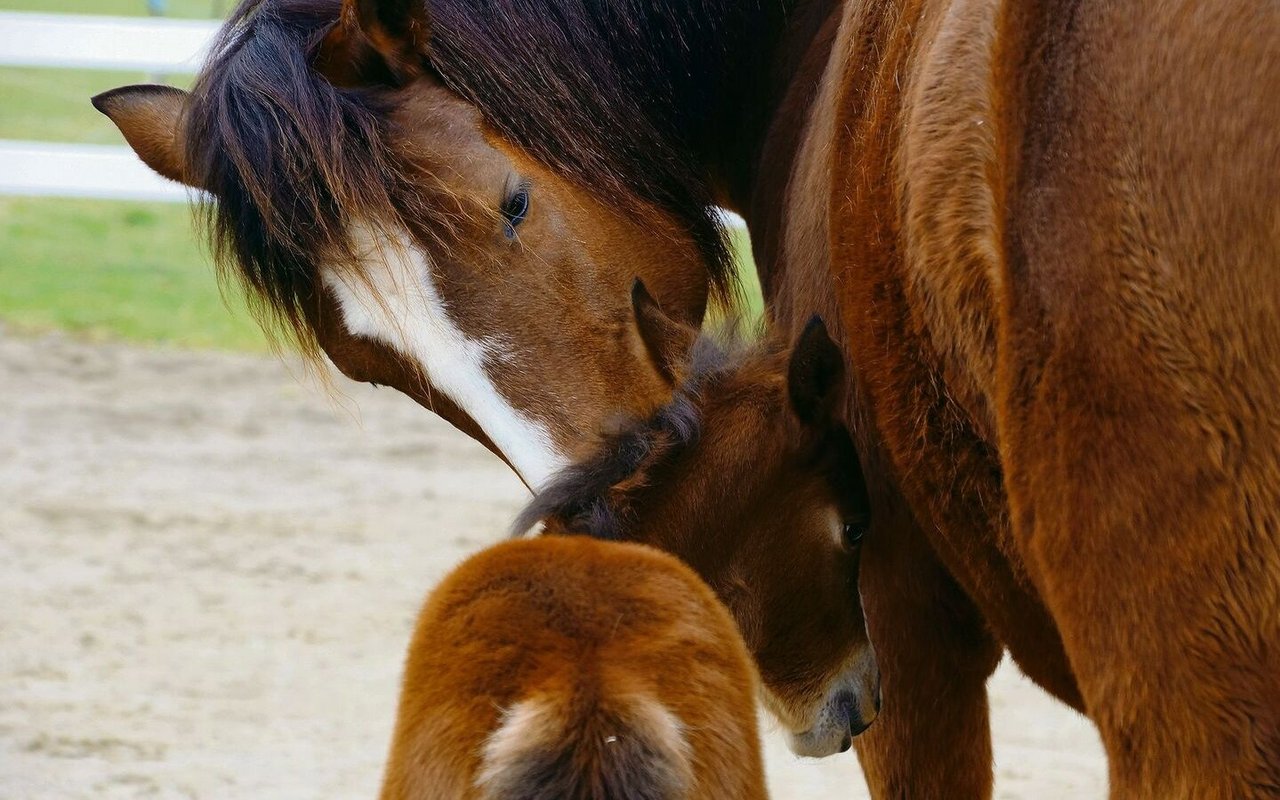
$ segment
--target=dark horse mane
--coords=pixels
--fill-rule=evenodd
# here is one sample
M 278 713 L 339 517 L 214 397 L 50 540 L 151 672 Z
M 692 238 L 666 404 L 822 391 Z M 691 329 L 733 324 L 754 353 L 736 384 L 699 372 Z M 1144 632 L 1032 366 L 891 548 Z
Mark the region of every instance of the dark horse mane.
M 648 485 L 650 474 L 675 461 L 699 440 L 704 425 L 699 395 L 722 378 L 757 367 L 776 370 L 780 350 L 768 341 L 748 341 L 735 325 L 724 332 L 701 334 L 694 343 L 686 373 L 675 389 L 671 400 L 646 419 L 628 421 L 603 438 L 591 457 L 560 470 L 521 512 L 511 529 L 512 536 L 522 536 L 540 522 L 553 520 L 570 532 L 614 540 L 626 538 L 629 521 L 629 502 L 633 494 Z
M 718 72 L 733 68 L 700 48 L 719 24 L 729 25 L 741 0 L 537 0 L 533 2 L 477 3 L 466 0 L 428 0 L 433 29 L 431 65 L 446 84 L 476 106 L 495 129 L 621 209 L 637 196 L 676 216 L 706 256 L 713 288 L 723 295 L 733 284 L 731 255 L 690 142 L 681 137 L 695 109 L 708 107 Z M 191 173 L 216 199 L 204 212 L 217 263 L 245 282 L 261 316 L 278 318 L 307 347 L 312 341 L 303 310 L 315 291 L 316 262 L 322 255 L 354 256 L 347 232 L 352 208 L 372 219 L 422 229 L 413 222 L 433 215 L 402 171 L 392 147 L 387 113 L 393 101 L 390 90 L 337 88 L 310 67 L 316 48 L 340 14 L 340 0 L 246 0 L 236 8 L 212 47 L 210 60 L 194 86 L 185 136 Z M 692 65 L 688 70 L 671 69 L 672 62 Z

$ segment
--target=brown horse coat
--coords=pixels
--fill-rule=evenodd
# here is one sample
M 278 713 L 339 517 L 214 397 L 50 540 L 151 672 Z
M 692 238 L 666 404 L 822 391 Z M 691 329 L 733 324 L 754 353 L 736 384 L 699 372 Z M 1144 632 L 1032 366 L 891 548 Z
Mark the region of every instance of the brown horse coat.
M 852 407 L 877 497 L 877 528 L 863 565 L 863 598 L 885 675 L 886 713 L 858 748 L 876 796 L 963 797 L 988 795 L 992 774 L 984 683 L 1004 646 L 1037 683 L 1095 720 L 1108 750 L 1113 794 L 1128 797 L 1259 797 L 1280 795 L 1280 401 L 1280 271 L 1280 113 L 1273 88 L 1280 86 L 1280 14 L 1254 3 L 1002 2 L 903 0 L 836 7 L 813 40 L 767 138 L 750 214 L 773 311 L 796 327 L 814 307 L 840 318 L 860 395 Z M 808 116 L 803 134 L 792 133 L 796 113 Z
M 538 800 L 715 800 L 766 797 L 756 721 L 754 666 L 732 618 L 708 587 L 677 559 L 643 545 L 601 541 L 587 537 L 546 536 L 496 545 L 466 560 L 431 593 L 420 615 L 409 652 L 396 727 L 382 793 L 383 800 L 469 800 L 523 798 Z

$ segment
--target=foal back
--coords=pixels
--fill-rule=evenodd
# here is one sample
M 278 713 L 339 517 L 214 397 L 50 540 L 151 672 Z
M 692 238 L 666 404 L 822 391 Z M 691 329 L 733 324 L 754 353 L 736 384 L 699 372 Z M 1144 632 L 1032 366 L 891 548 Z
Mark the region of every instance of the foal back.
M 729 613 L 697 576 L 675 558 L 642 545 L 600 541 L 586 537 L 546 536 L 500 544 L 465 561 L 427 598 L 409 650 L 396 728 L 382 793 L 383 800 L 689 800 L 766 797 L 756 719 L 756 676 L 751 658 Z

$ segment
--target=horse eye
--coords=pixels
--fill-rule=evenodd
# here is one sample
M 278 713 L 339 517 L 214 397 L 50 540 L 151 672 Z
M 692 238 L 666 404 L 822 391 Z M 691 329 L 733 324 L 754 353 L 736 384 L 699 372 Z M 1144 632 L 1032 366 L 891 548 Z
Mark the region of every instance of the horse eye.
M 869 527 L 869 521 L 864 515 L 859 517 L 845 521 L 843 528 L 843 544 L 848 549 L 853 549 L 859 546 Z
M 515 237 L 515 228 L 523 222 L 528 213 L 530 204 L 529 187 L 522 183 L 503 203 L 501 210 L 504 220 L 504 232 L 509 239 Z

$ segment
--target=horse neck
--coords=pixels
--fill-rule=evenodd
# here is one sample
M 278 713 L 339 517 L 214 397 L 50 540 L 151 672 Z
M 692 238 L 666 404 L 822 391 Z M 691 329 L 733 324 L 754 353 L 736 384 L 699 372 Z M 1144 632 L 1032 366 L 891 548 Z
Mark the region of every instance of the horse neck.
M 860 97 L 883 106 L 867 117 L 880 121 L 873 132 L 884 139 L 878 143 L 889 151 L 882 161 L 890 164 L 897 140 L 890 130 L 900 123 L 901 86 L 877 87 L 874 83 L 899 74 L 921 44 L 921 19 L 939 14 L 951 0 L 816 0 L 791 18 L 774 58 L 774 90 L 757 144 L 738 170 L 744 177 L 732 192 L 731 205 L 748 221 L 757 269 L 776 321 L 789 328 L 800 324 L 815 312 L 838 317 L 838 308 L 815 304 L 818 299 L 835 297 L 823 283 L 831 278 L 824 254 L 814 247 L 825 239 L 824 187 L 831 166 L 821 163 L 831 152 L 831 135 L 852 136 L 845 128 L 837 135 L 835 114 L 841 113 L 841 98 Z M 788 195 L 793 183 L 804 187 L 804 192 Z M 802 248 L 803 253 L 784 246 L 788 240 Z
M 705 162 L 721 203 L 754 222 L 753 199 L 766 188 L 788 174 L 803 125 L 796 122 L 804 119 L 813 100 L 813 90 L 831 47 L 831 37 L 843 0 L 801 0 L 791 2 L 766 36 L 750 45 L 759 70 L 741 81 L 736 92 L 724 98 L 732 106 L 718 115 L 721 125 L 714 133 L 717 141 Z

